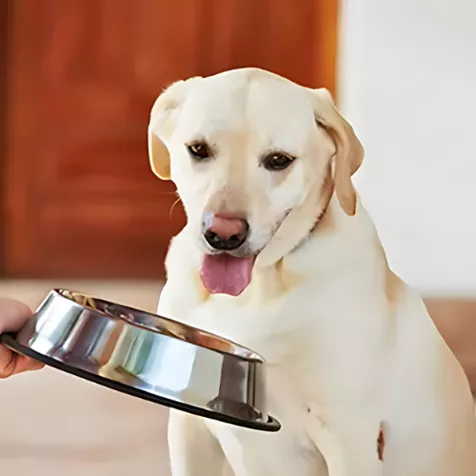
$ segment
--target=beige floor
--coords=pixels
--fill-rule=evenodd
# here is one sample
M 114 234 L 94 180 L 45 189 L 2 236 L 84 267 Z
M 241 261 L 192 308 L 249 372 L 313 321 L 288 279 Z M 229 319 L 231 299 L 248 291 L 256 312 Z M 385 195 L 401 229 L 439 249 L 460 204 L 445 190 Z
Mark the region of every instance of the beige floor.
M 142 476 L 169 476 L 166 436 L 167 409 L 114 392 L 51 369 L 45 369 L 40 372 L 25 374 L 0 382 L 0 475 L 71 476 L 128 476 L 138 474 Z M 52 287 L 59 286 L 81 291 L 148 310 L 155 311 L 161 283 L 147 282 L 122 283 L 106 282 L 26 282 L 0 281 L 0 296 L 12 297 L 25 301 L 34 309 Z M 457 309 L 450 303 L 434 302 L 433 315 L 451 315 L 455 319 Z M 464 306 L 463 315 L 469 312 Z
M 167 411 L 162 407 L 114 392 L 50 369 L 45 369 L 40 372 L 21 375 L 0 382 L 0 474 L 47 476 L 65 475 L 72 476 L 128 476 L 132 474 L 165 476 L 169 475 L 165 434 Z M 71 283 L 63 282 L 0 282 L 0 295 L 21 299 L 34 308 L 53 286 L 62 286 L 88 292 L 105 298 L 154 311 L 161 286 L 157 283 Z

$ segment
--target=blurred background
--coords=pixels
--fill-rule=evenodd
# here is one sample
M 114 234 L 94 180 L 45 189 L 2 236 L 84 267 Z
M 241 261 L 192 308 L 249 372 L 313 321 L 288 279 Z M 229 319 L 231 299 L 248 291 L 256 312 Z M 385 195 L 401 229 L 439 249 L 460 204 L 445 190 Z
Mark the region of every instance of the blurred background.
M 0 78 L 0 294 L 22 299 L 34 308 L 52 286 L 70 287 L 154 311 L 164 276 L 163 262 L 169 240 L 184 223 L 183 213 L 171 184 L 157 180 L 149 169 L 145 137 L 150 109 L 159 92 L 173 81 L 196 75 L 207 75 L 235 67 L 254 66 L 268 69 L 308 86 L 330 88 L 343 114 L 352 122 L 366 149 L 366 159 L 355 180 L 363 199 L 378 228 L 393 270 L 425 295 L 431 314 L 461 361 L 472 363 L 476 338 L 476 248 L 476 165 L 473 111 L 476 105 L 476 28 L 476 3 L 470 0 L 254 0 L 4 0 L 0 2 L 0 60 L 3 66 Z M 0 464 L 5 474 L 69 475 L 120 476 L 139 470 L 145 475 L 168 475 L 165 410 L 46 369 L 41 372 L 0 382 Z

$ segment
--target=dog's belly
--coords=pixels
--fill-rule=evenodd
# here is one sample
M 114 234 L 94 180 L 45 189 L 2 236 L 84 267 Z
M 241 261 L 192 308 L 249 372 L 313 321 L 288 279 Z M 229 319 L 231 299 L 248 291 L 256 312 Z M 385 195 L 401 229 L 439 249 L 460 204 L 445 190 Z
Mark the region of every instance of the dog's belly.
M 233 470 L 235 476 L 327 476 L 327 469 L 321 454 L 317 451 L 306 448 L 298 435 L 284 429 L 273 435 L 260 433 L 248 430 L 222 425 L 216 422 L 207 422 L 208 427 L 219 441 L 224 451 L 229 464 Z
M 236 476 L 295 476 L 328 476 L 325 460 L 310 439 L 305 429 L 305 420 L 309 418 L 307 408 L 299 393 L 299 387 L 292 385 L 289 373 L 278 366 L 271 366 L 268 370 L 268 376 L 267 380 L 268 388 L 269 414 L 278 419 L 283 426 L 278 433 L 267 433 L 245 429 L 224 424 L 210 420 L 206 420 L 206 425 L 219 441 Z

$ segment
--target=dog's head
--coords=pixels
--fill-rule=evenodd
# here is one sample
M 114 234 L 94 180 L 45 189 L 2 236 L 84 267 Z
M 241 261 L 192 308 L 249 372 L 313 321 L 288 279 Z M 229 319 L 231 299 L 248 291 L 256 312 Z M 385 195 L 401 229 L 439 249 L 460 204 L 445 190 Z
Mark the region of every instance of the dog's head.
M 328 186 L 330 182 L 344 211 L 349 215 L 355 214 L 356 195 L 350 178 L 362 162 L 363 150 L 351 127 L 339 114 L 328 92 L 324 89 L 312 90 L 265 71 L 250 68 L 230 71 L 206 78 L 195 78 L 174 83 L 157 100 L 152 109 L 149 130 L 149 152 L 152 169 L 161 179 L 173 179 L 183 203 L 190 227 L 195 230 L 196 242 L 204 256 L 201 274 L 204 284 L 211 293 L 240 294 L 250 282 L 252 268 L 257 257 L 260 264 L 272 264 L 280 259 L 308 235 L 328 203 Z

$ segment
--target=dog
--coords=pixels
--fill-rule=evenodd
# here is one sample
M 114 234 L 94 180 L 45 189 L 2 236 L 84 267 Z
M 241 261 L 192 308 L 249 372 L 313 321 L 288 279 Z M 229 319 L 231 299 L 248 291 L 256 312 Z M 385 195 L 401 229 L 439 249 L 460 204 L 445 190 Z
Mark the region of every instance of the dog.
M 278 433 L 263 433 L 171 410 L 168 434 L 172 476 L 221 476 L 227 461 L 236 476 L 475 476 L 476 428 L 470 387 L 462 368 L 438 333 L 420 297 L 390 270 L 377 233 L 350 179 L 363 162 L 364 150 L 352 127 L 339 113 L 328 90 L 308 88 L 258 68 L 243 68 L 173 83 L 159 96 L 152 108 L 147 139 L 152 170 L 159 178 L 174 181 L 188 220 L 182 231 L 172 239 L 166 260 L 167 279 L 159 300 L 158 313 L 233 340 L 261 354 L 268 363 L 267 391 L 270 411 L 283 425 Z

